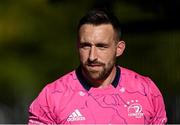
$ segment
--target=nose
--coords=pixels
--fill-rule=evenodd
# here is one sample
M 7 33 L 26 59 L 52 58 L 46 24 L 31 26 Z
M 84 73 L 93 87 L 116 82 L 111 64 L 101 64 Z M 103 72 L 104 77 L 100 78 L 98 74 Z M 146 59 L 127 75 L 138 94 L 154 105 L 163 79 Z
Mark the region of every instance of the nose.
M 95 61 L 97 59 L 97 55 L 96 48 L 93 46 L 92 46 L 89 53 L 89 61 Z

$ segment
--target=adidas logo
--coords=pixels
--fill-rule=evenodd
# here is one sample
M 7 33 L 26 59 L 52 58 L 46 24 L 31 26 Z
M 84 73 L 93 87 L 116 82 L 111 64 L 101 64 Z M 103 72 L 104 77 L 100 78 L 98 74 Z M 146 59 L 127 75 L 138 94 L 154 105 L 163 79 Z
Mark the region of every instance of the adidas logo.
M 80 121 L 85 120 L 85 117 L 83 116 L 82 115 L 78 109 L 77 109 L 68 117 L 67 121 Z

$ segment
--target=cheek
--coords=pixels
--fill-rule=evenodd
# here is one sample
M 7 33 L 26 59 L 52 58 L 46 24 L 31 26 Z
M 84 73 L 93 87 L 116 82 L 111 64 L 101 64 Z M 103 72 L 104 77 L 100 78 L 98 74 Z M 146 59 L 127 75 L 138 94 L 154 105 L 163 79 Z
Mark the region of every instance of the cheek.
M 116 51 L 108 51 L 104 53 L 101 55 L 101 58 L 108 61 L 108 60 L 110 61 L 115 58 L 113 57 L 116 57 Z
M 87 53 L 83 51 L 79 51 L 79 57 L 81 62 L 85 62 L 88 58 L 87 54 L 88 55 Z
M 116 53 L 110 53 L 112 54 L 107 54 L 105 58 L 103 59 L 105 60 L 107 65 L 111 65 L 115 63 L 116 57 Z

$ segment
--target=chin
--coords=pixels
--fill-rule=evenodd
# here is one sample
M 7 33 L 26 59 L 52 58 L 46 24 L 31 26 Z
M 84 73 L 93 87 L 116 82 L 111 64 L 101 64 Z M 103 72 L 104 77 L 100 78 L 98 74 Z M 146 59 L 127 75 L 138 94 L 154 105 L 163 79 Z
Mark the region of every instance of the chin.
M 99 76 L 94 74 L 92 76 L 90 73 L 89 77 L 92 79 L 96 79 L 94 80 L 99 79 Z
M 89 75 L 90 79 L 95 80 L 93 81 L 101 80 L 104 78 L 98 74 L 92 74 L 94 75 Z

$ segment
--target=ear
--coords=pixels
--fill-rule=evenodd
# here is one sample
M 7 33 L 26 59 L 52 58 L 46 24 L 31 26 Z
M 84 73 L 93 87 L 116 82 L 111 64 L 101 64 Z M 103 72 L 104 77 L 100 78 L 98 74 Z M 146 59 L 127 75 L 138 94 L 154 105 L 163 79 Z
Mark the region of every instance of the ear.
M 117 43 L 116 56 L 117 57 L 118 57 L 122 55 L 125 49 L 125 42 L 124 41 L 120 41 Z

